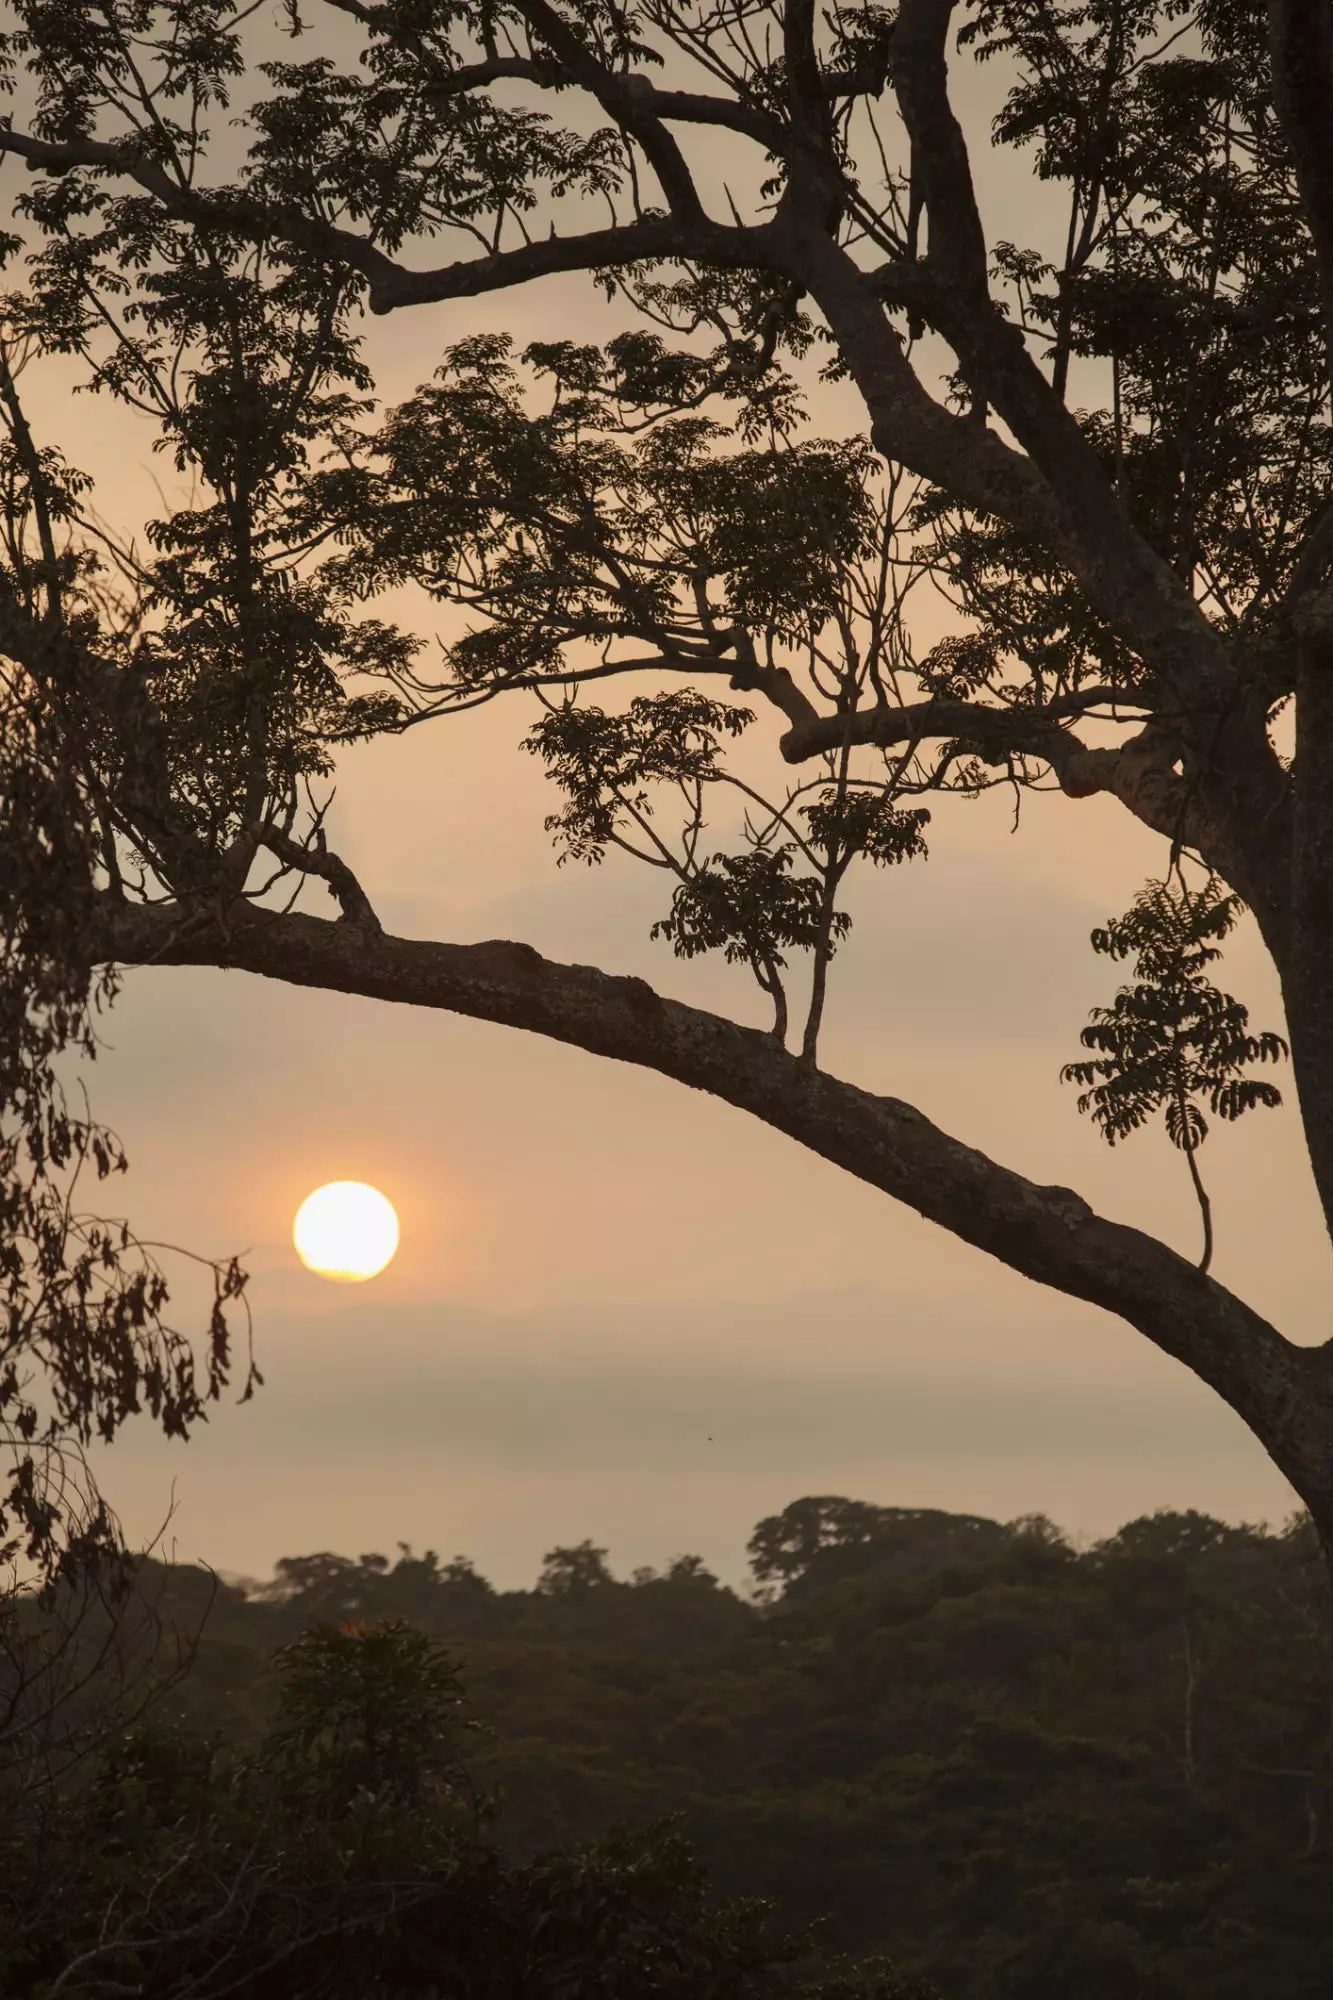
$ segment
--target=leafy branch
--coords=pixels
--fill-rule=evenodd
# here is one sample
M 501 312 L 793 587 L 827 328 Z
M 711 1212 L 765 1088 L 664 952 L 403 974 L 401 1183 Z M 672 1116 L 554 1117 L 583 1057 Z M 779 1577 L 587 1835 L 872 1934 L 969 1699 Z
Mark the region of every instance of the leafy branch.
M 821 779 L 790 791 L 781 806 L 772 803 L 719 761 L 724 738 L 739 736 L 753 720 L 751 711 L 713 701 L 688 688 L 653 697 L 636 697 L 620 715 L 571 701 L 549 712 L 528 735 L 526 747 L 540 757 L 568 803 L 545 821 L 569 857 L 597 863 L 610 844 L 677 877 L 670 912 L 651 927 L 651 937 L 668 941 L 681 959 L 720 950 L 729 964 L 747 964 L 774 1007 L 773 1036 L 785 1044 L 789 1017 L 784 972 L 792 950 L 811 954 L 813 979 L 801 1053 L 813 1063 L 823 1010 L 827 966 L 852 924 L 836 902 L 845 874 L 859 855 L 882 867 L 924 854 L 925 808 L 899 808 L 890 788 L 852 781 L 845 756 Z M 727 785 L 746 798 L 744 851 L 700 855 L 706 786 Z M 673 788 L 684 802 L 684 824 L 676 841 L 663 834 L 654 806 L 654 786 Z
M 1210 1130 L 1200 1100 L 1220 1119 L 1234 1121 L 1250 1109 L 1280 1105 L 1281 1093 L 1271 1081 L 1245 1074 L 1252 1064 L 1276 1062 L 1289 1054 L 1286 1041 L 1275 1032 L 1250 1033 L 1248 1008 L 1213 984 L 1206 969 L 1221 957 L 1220 943 L 1233 929 L 1243 906 L 1211 873 L 1201 888 L 1193 891 L 1182 878 L 1148 882 L 1127 914 L 1092 932 L 1093 950 L 1114 960 L 1135 959 L 1136 983 L 1121 988 L 1111 1006 L 1095 1008 L 1080 1040 L 1096 1056 L 1063 1066 L 1062 1080 L 1084 1086 L 1077 1105 L 1081 1113 L 1090 1114 L 1110 1146 L 1145 1125 L 1160 1109 L 1169 1141 L 1185 1155 L 1203 1223 L 1202 1272 L 1210 1266 L 1214 1246 L 1211 1204 L 1198 1169 L 1197 1152 Z

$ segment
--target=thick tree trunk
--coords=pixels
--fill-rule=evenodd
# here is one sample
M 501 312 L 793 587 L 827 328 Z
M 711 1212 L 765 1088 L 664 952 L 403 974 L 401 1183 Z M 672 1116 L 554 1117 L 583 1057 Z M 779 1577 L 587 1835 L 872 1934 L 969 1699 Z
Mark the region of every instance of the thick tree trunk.
M 1294 781 L 1291 940 L 1282 972 L 1295 1069 L 1312 1169 L 1333 1234 L 1333 592 L 1327 592 L 1305 606 L 1299 633 L 1300 667 L 1297 696 L 1297 736 Z

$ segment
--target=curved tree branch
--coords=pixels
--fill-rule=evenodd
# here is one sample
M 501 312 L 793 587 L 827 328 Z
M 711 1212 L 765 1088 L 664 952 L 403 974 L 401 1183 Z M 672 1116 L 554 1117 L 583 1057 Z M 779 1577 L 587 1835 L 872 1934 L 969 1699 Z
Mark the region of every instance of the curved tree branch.
M 81 167 L 124 178 L 154 197 L 168 216 L 199 227 L 224 229 L 255 241 L 283 241 L 320 254 L 366 279 L 370 312 L 381 316 L 406 306 L 477 296 L 562 272 L 607 268 L 647 260 L 691 255 L 726 267 L 763 263 L 763 231 L 718 224 L 700 215 L 685 222 L 674 216 L 646 216 L 631 222 L 520 245 L 512 249 L 420 271 L 399 263 L 366 237 L 303 210 L 260 201 L 236 189 L 198 190 L 174 179 L 136 147 L 83 139 L 55 142 L 0 125 L 0 155 L 14 154 L 38 171 L 59 174 Z
M 259 831 L 259 841 L 290 870 L 324 880 L 341 909 L 343 921 L 373 933 L 381 933 L 382 927 L 370 901 L 355 874 L 345 861 L 328 850 L 321 827 L 312 844 L 304 845 L 275 826 L 267 825 Z
M 1045 757 L 1050 763 L 1087 752 L 1085 746 L 1069 734 L 1065 724 L 1094 708 L 1106 706 L 1117 699 L 1113 690 L 1089 689 L 1039 707 L 1003 707 L 947 698 L 930 699 L 897 707 L 884 704 L 865 708 L 848 715 L 813 716 L 787 731 L 779 745 L 787 762 L 798 763 L 848 744 L 892 747 L 929 738 L 959 737 L 1019 753 Z
M 1030 756 L 1046 762 L 1069 797 L 1084 798 L 1101 792 L 1116 796 L 1145 824 L 1170 839 L 1199 844 L 1198 812 L 1191 813 L 1190 792 L 1174 769 L 1177 747 L 1171 733 L 1152 720 L 1120 746 L 1089 747 L 1069 728 L 1070 721 L 1115 699 L 1113 691 L 1085 690 L 1039 708 L 999 707 L 964 700 L 934 699 L 897 707 L 885 705 L 866 708 L 849 715 L 815 716 L 790 728 L 779 741 L 784 758 L 795 765 L 846 745 L 891 748 L 943 739 L 958 739 L 986 754 Z
M 641 981 L 548 961 L 527 945 L 497 941 L 468 946 L 403 939 L 340 922 L 240 905 L 224 913 L 122 903 L 107 897 L 100 912 L 97 955 L 113 962 L 232 967 L 295 984 L 444 1010 L 517 1028 L 660 1073 L 744 1110 L 1026 1276 L 1121 1316 L 1208 1382 L 1255 1431 L 1298 1492 L 1326 1514 L 1333 1485 L 1333 1347 L 1298 1349 L 1244 1303 L 1164 1244 L 1137 1230 L 1104 1219 L 1070 1189 L 1040 1186 L 946 1134 L 908 1103 L 870 1093 L 818 1071 L 775 1045 L 770 1035 L 667 999 Z
M 954 738 L 998 759 L 1008 754 L 1038 758 L 1048 765 L 1066 796 L 1079 800 L 1102 794 L 1114 797 L 1144 825 L 1173 843 L 1196 849 L 1255 911 L 1271 946 L 1280 945 L 1286 913 L 1285 897 L 1273 897 L 1274 879 L 1282 883 L 1285 827 L 1247 827 L 1239 839 L 1240 814 L 1213 811 L 1211 798 L 1177 769 L 1181 746 L 1176 731 L 1157 717 L 1140 718 L 1136 733 L 1117 745 L 1088 745 L 1072 730 L 1071 721 L 1116 699 L 1114 691 L 1086 689 L 1037 708 L 1001 708 L 964 700 L 935 699 L 905 705 L 868 707 L 848 715 L 816 716 L 796 723 L 779 741 L 784 759 L 795 765 L 847 745 L 892 748 Z
M 644 102 L 646 94 L 636 77 L 610 72 L 548 0 L 514 0 L 529 29 L 549 47 L 566 72 L 591 93 L 625 133 L 636 140 L 653 169 L 672 212 L 678 219 L 699 223 L 706 220 L 696 186 L 678 143 Z

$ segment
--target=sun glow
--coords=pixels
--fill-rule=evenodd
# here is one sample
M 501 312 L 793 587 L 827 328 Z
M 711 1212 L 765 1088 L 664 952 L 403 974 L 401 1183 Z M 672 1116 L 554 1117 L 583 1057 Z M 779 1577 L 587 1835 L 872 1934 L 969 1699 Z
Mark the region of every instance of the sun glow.
M 338 1282 L 359 1282 L 374 1277 L 389 1264 L 399 1245 L 399 1224 L 393 1205 L 376 1189 L 360 1182 L 343 1181 L 326 1184 L 308 1196 L 297 1212 L 293 1227 L 293 1242 L 303 1262 L 315 1273 Z

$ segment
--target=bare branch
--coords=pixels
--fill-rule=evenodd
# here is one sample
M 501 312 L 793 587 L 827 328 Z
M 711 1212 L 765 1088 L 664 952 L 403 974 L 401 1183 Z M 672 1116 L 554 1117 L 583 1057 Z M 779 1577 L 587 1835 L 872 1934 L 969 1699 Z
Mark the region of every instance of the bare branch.
M 370 901 L 351 868 L 325 845 L 322 828 L 317 829 L 313 846 L 303 844 L 270 823 L 260 830 L 258 839 L 287 867 L 325 881 L 340 906 L 343 920 L 362 930 L 379 933 L 382 927 Z
M 1153 722 L 1120 746 L 1089 747 L 1068 727 L 1071 719 L 1116 700 L 1112 690 L 1083 690 L 1040 708 L 1003 708 L 967 701 L 929 700 L 900 707 L 878 706 L 847 716 L 821 716 L 784 734 L 780 747 L 788 763 L 799 763 L 847 744 L 890 748 L 905 744 L 915 746 L 931 739 L 957 739 L 997 758 L 1010 756 L 1038 758 L 1048 765 L 1068 796 L 1081 799 L 1105 792 L 1119 799 L 1138 819 L 1169 839 L 1217 848 L 1212 829 L 1205 835 L 1199 810 L 1175 768 L 1178 747 L 1170 732 Z
M 789 730 L 780 741 L 783 757 L 796 764 L 845 744 L 887 747 L 934 738 L 960 737 L 1017 753 L 1039 756 L 1051 762 L 1067 754 L 1087 754 L 1083 745 L 1065 727 L 1069 720 L 1116 701 L 1113 689 L 1087 689 L 1040 707 L 1000 707 L 962 700 L 934 699 L 901 706 L 878 705 L 846 715 L 818 716 Z

